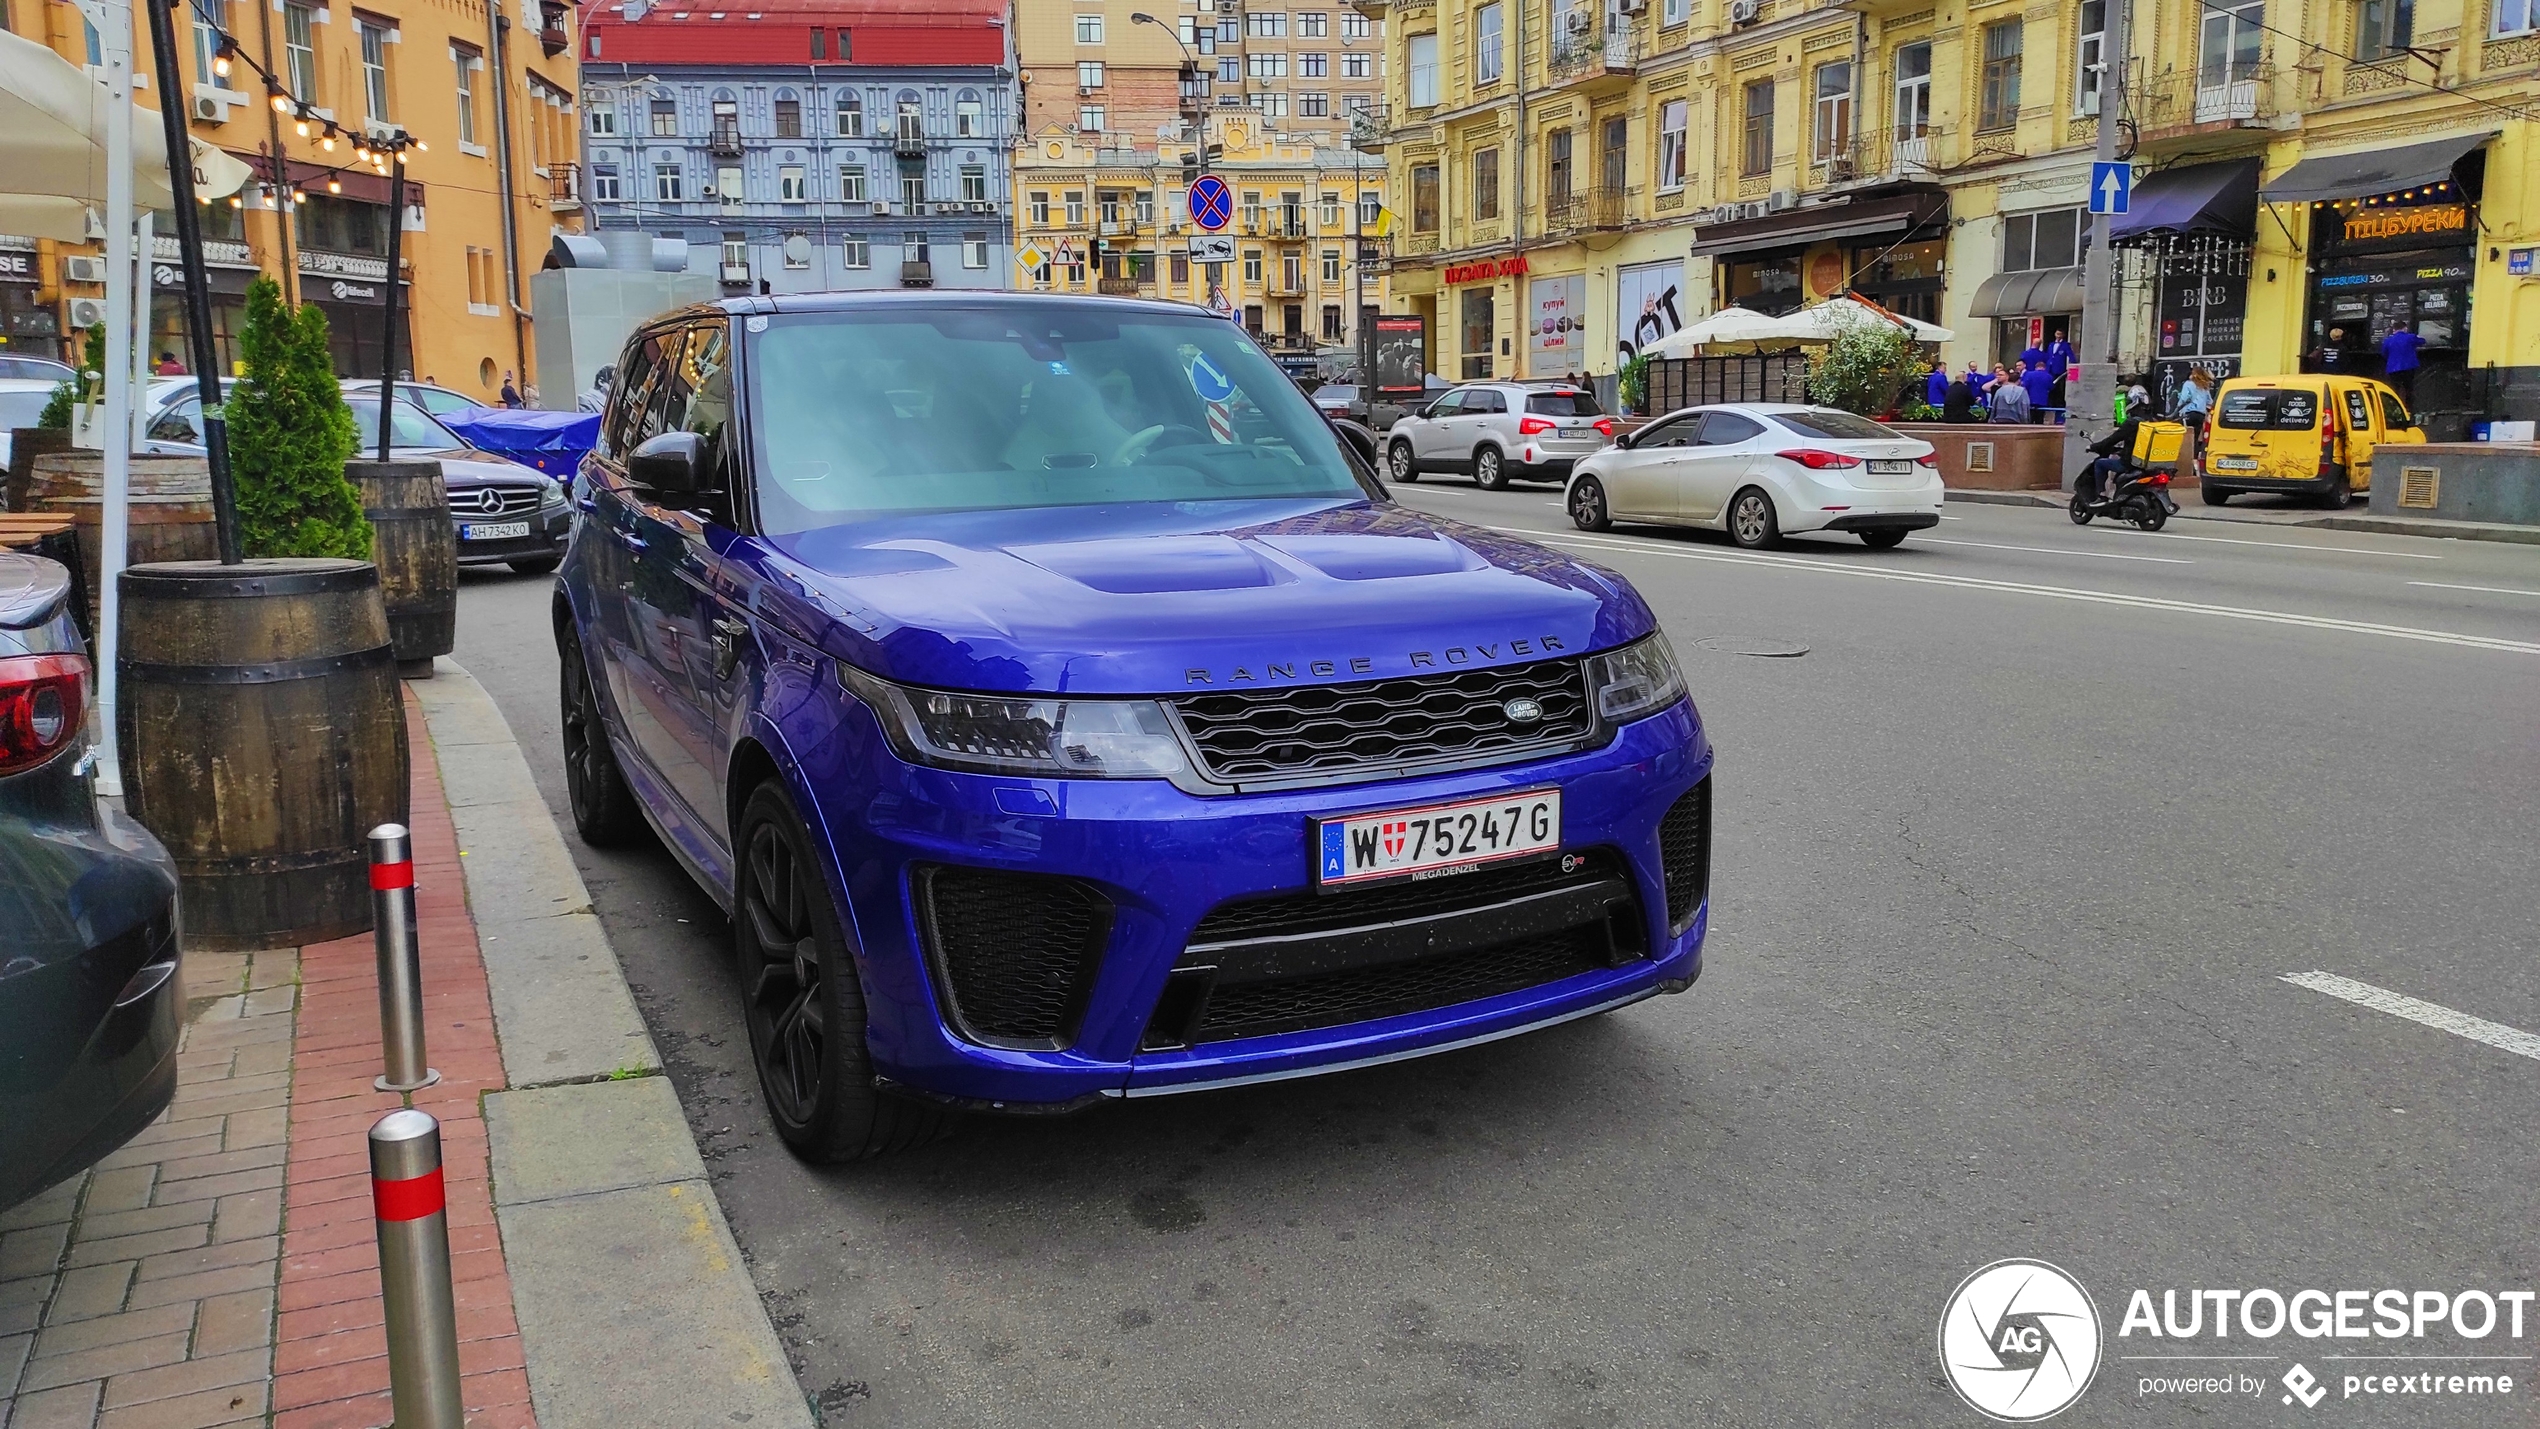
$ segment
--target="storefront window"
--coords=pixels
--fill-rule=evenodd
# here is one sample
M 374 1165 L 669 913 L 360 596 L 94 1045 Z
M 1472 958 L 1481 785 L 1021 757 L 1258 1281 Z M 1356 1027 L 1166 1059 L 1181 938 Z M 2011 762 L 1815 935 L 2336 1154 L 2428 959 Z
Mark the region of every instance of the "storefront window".
M 2309 324 L 2304 356 L 2306 367 L 2381 373 L 2381 341 L 2398 328 L 2411 329 L 2424 342 L 2424 368 L 2458 370 L 2468 339 L 2476 218 L 2461 189 L 2447 182 L 2409 202 L 2388 202 L 2399 194 L 2347 201 L 2314 209 Z M 2418 405 L 2441 406 L 2444 399 L 2430 400 L 2421 388 Z
M 1855 248 L 1851 256 L 1851 288 L 1892 310 L 1925 321 L 1938 323 L 1945 278 L 1946 239 L 1933 239 L 1885 248 Z
M 1757 259 L 1727 259 L 1720 264 L 1725 275 L 1725 292 L 1728 303 L 1775 316 L 1796 310 L 1803 302 L 1799 253 Z
M 1487 287 L 1476 287 L 1461 294 L 1462 342 L 1462 377 L 1467 380 L 1487 379 L 1493 374 L 1496 337 L 1495 293 Z

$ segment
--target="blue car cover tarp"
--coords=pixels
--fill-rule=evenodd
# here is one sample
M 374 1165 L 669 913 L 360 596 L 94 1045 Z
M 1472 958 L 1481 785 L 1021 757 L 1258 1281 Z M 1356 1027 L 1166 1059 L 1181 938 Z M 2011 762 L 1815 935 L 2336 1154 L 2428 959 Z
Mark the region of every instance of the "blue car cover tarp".
M 600 419 L 598 414 L 488 408 L 441 420 L 473 447 L 505 456 L 562 480 L 570 481 L 584 455 L 595 445 Z

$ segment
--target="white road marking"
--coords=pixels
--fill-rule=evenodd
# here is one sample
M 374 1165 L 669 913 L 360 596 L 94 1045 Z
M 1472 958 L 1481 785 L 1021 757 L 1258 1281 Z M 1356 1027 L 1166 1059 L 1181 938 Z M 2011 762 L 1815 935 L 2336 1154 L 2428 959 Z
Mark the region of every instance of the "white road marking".
M 2540 591 L 2423 581 L 2409 581 L 2407 585 L 2414 586 L 2476 592 L 2540 597 Z
M 2540 1036 L 2368 984 L 2322 971 L 2284 975 L 2281 980 L 2347 1000 L 2355 1004 L 2459 1035 L 2520 1055 L 2540 1061 Z
M 1965 518 L 1943 514 L 1942 519 L 1951 521 L 1962 520 Z
M 2086 552 L 2057 548 L 2041 548 L 1983 542 L 1924 537 L 1921 543 L 1973 547 L 2009 551 L 2066 555 L 2096 558 L 2174 564 L 2193 564 L 2193 560 L 2124 554 L 2109 552 Z
M 2439 554 L 2342 547 L 2297 542 L 2271 541 L 2191 535 L 2171 532 L 2146 533 L 2166 539 L 2251 546 L 2274 549 L 2298 550 L 2362 556 L 2439 560 L 2445 558 Z M 2111 530 L 2109 534 L 2125 534 Z
M 1912 572 L 1833 559 L 1818 560 L 1752 553 L 1733 554 L 1668 548 L 1660 545 L 1531 529 L 1495 526 L 1486 528 L 1550 543 L 1577 545 L 1589 550 L 1819 572 L 1862 578 L 1963 588 L 2290 626 L 2540 656 L 2540 644 L 2426 629 L 2383 625 L 2295 613 L 2222 606 L 2159 598 L 1944 574 Z

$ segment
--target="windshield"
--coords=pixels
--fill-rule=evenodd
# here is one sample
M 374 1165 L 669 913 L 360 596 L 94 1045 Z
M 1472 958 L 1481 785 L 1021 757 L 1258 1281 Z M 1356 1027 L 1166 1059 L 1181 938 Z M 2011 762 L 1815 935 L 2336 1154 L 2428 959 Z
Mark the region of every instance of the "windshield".
M 761 460 L 757 489 L 760 526 L 771 535 L 818 529 L 876 511 L 1007 509 L 1133 502 L 1366 497 L 1328 425 L 1285 376 L 1234 325 L 1213 317 L 1082 304 L 985 302 L 777 317 L 751 340 L 751 409 Z
M 32 427 L 49 399 L 49 391 L 12 391 L 0 393 L 0 430 L 15 428 Z
M 1530 394 L 1527 399 L 1527 410 L 1530 414 L 1553 417 L 1594 417 L 1602 414 L 1595 397 L 1583 391 L 1557 390 Z
M 1801 412 L 1774 413 L 1775 420 L 1803 435 L 1829 439 L 1859 439 L 1882 440 L 1899 438 L 1902 434 L 1874 420 L 1840 410 L 1821 409 Z
M 396 403 L 391 447 L 448 449 L 464 447 L 467 443 L 401 397 Z M 379 403 L 376 394 L 347 396 L 346 401 L 354 415 L 362 447 L 375 450 L 379 439 Z

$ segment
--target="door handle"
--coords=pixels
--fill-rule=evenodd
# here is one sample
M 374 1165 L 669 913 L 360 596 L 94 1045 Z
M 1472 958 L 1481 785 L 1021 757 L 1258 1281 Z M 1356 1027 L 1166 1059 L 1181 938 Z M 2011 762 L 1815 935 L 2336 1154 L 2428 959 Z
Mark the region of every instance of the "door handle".
M 632 532 L 621 529 L 614 533 L 621 542 L 632 550 L 641 551 L 648 549 L 648 543 L 641 537 Z
M 715 677 L 719 680 L 728 679 L 737 665 L 742 641 L 749 633 L 749 624 L 736 618 L 720 617 L 713 621 L 711 642 Z

